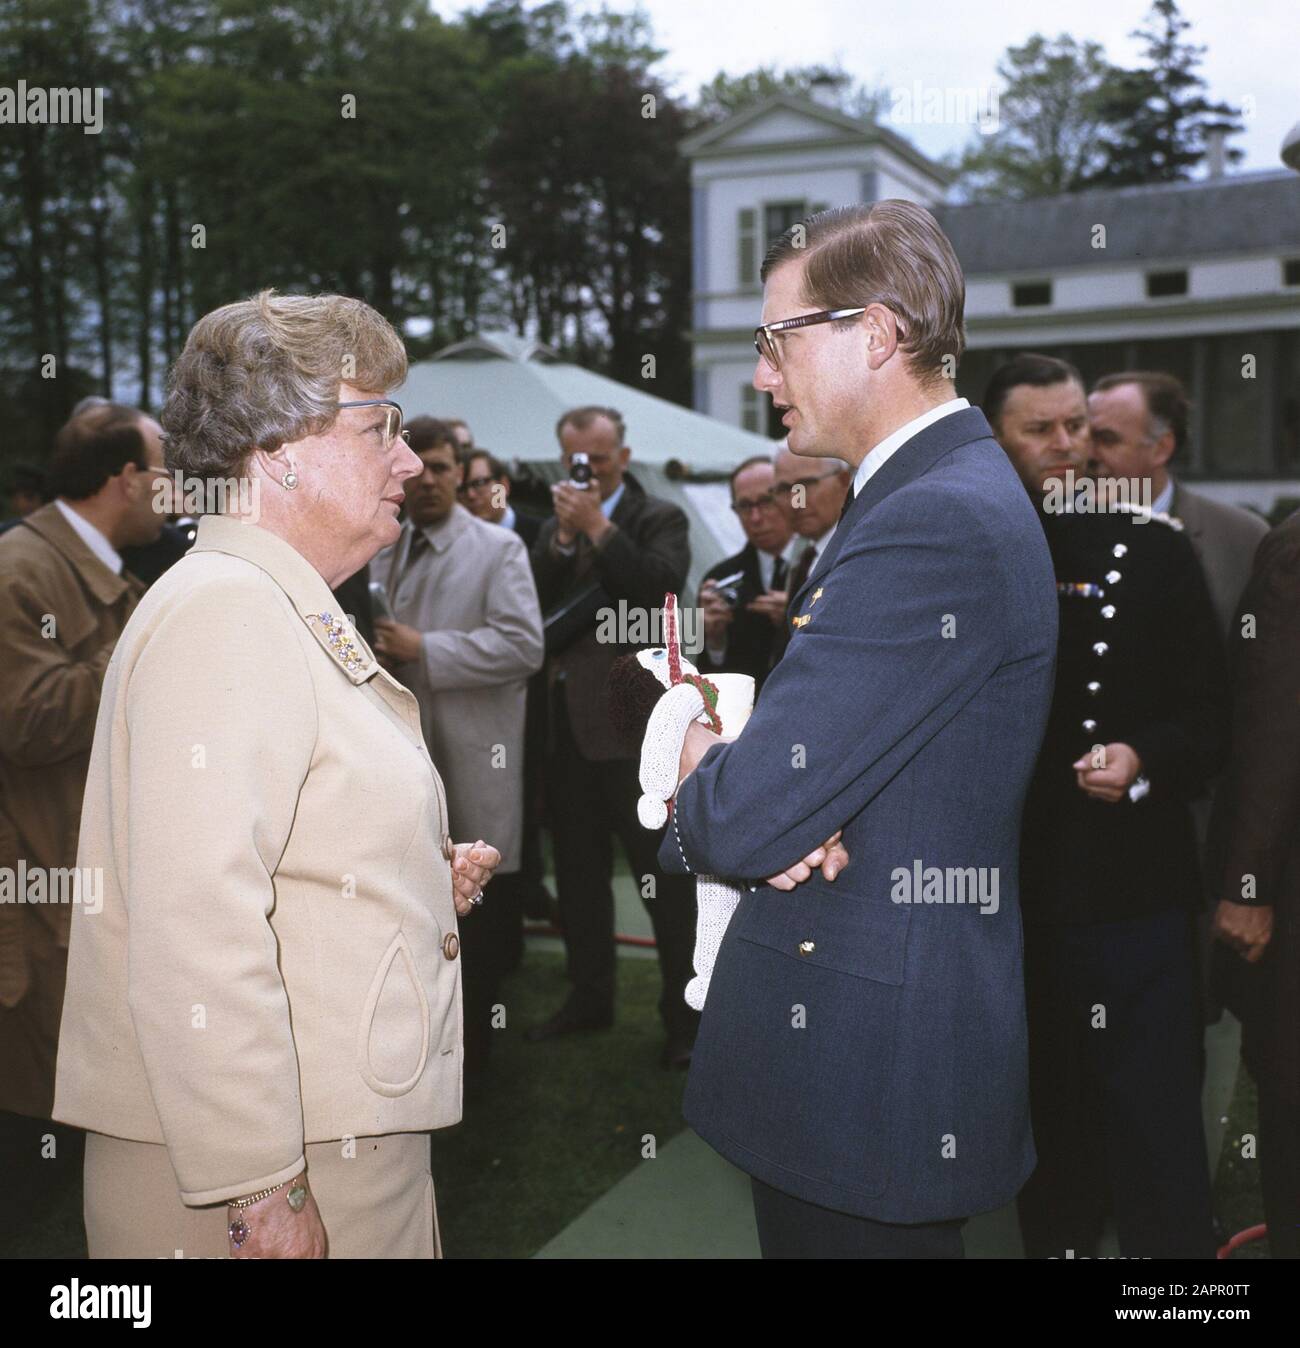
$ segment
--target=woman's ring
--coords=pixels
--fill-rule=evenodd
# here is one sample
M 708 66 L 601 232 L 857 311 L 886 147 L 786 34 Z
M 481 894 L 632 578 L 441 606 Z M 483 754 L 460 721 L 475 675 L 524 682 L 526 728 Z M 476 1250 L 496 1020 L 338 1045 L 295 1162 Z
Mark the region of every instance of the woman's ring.
M 483 891 L 481 887 L 477 894 L 471 897 L 468 901 L 473 907 L 481 906 L 483 902 Z

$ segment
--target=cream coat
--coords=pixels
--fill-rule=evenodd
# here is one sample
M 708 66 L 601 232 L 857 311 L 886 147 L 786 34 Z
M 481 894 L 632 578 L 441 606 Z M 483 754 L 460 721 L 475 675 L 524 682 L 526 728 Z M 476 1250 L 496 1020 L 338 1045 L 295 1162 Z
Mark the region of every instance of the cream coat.
M 324 580 L 293 548 L 266 530 L 217 516 L 202 520 L 194 549 L 152 587 L 127 625 L 107 671 L 86 788 L 77 864 L 104 868 L 103 911 L 73 915 L 54 1109 L 56 1119 L 125 1139 L 166 1143 L 184 1203 L 200 1206 L 272 1185 L 299 1173 L 306 1143 L 439 1128 L 461 1117 L 461 991 L 444 791 L 423 741 L 415 698 L 382 670 L 359 638 L 351 671 L 331 645 L 320 614 L 340 615 Z

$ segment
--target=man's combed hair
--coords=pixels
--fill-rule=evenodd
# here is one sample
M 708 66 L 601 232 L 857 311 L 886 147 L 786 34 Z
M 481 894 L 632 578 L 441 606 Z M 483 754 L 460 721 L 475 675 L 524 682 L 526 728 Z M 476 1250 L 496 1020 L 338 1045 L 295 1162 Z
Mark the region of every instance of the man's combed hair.
M 1131 371 L 1107 375 L 1098 380 L 1092 391 L 1102 392 L 1130 383 L 1138 386 L 1143 394 L 1148 416 L 1148 434 L 1153 438 L 1158 438 L 1167 432 L 1172 432 L 1175 440 L 1174 456 L 1180 455 L 1187 444 L 1191 405 L 1185 387 L 1178 378 L 1165 372 L 1149 371 Z
M 289 296 L 265 290 L 248 299 L 213 310 L 196 323 L 171 371 L 168 395 L 162 414 L 167 467 L 205 478 L 241 476 L 254 449 L 270 450 L 327 429 L 337 415 L 340 382 L 377 393 L 392 390 L 406 378 L 407 356 L 400 337 L 381 315 L 363 301 L 339 295 Z
M 911 201 L 889 199 L 866 205 L 833 208 L 818 213 L 791 227 L 770 246 L 761 268 L 763 282 L 779 266 L 789 261 L 804 260 L 802 299 L 817 310 L 862 307 L 878 302 L 892 311 L 899 321 L 901 348 L 913 373 L 923 379 L 951 378 L 964 349 L 964 275 L 951 245 L 931 213 Z M 945 358 L 951 358 L 951 368 L 945 368 Z
M 981 406 L 986 418 L 992 427 L 996 428 L 1008 396 L 1013 389 L 1019 386 L 1047 387 L 1073 381 L 1083 388 L 1083 380 L 1078 370 L 1070 363 L 1058 358 L 1036 353 L 1019 353 L 996 368 L 986 387 Z
M 405 423 L 410 448 L 417 454 L 443 445 L 450 446 L 455 456 L 459 457 L 459 451 L 452 427 L 452 423 L 429 415 L 421 415 Z
M 586 405 L 565 411 L 557 422 L 555 430 L 558 441 L 564 428 L 569 424 L 579 431 L 585 430 L 598 418 L 602 417 L 610 421 L 616 430 L 619 447 L 623 446 L 625 438 L 625 424 L 621 413 L 612 408 L 598 405 Z
M 142 414 L 138 409 L 101 399 L 74 414 L 56 434 L 46 473 L 47 489 L 52 497 L 61 496 L 74 501 L 87 499 L 95 494 L 130 462 L 142 469 L 146 466 L 146 444 L 141 426 Z

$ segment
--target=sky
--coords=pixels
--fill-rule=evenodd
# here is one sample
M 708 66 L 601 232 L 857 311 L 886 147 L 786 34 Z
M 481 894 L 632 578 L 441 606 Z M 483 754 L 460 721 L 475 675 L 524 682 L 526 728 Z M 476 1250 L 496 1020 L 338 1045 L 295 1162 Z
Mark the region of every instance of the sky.
M 660 47 L 668 53 L 658 70 L 680 94 L 691 95 L 721 69 L 735 75 L 765 65 L 838 64 L 863 83 L 891 90 L 912 89 L 919 80 L 924 90 L 998 89 L 996 66 L 1005 49 L 1038 32 L 1100 42 L 1111 62 L 1136 66 L 1141 46 L 1127 35 L 1144 21 L 1148 0 L 1087 0 L 1083 3 L 1042 0 L 931 0 L 924 3 L 889 3 L 885 0 L 642 0 Z M 1183 38 L 1207 47 L 1201 67 L 1210 98 L 1250 107 L 1244 132 L 1230 142 L 1246 153 L 1237 170 L 1280 169 L 1279 149 L 1286 132 L 1300 120 L 1300 2 L 1290 0 L 1180 0 L 1181 14 L 1193 24 Z M 922 151 L 936 157 L 961 148 L 973 133 L 968 125 L 914 123 L 895 127 Z M 449 18 L 468 7 L 456 0 L 433 0 L 433 9 Z M 599 9 L 597 0 L 575 0 L 575 8 Z M 635 5 L 614 1 L 609 8 L 629 12 Z

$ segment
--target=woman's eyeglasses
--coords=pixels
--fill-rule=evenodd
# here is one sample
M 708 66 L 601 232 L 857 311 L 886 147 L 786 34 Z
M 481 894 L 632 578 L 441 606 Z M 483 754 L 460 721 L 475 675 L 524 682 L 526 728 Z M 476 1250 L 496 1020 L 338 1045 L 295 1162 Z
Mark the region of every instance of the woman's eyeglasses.
M 374 399 L 370 400 L 346 401 L 338 403 L 339 410 L 351 408 L 378 407 L 385 409 L 385 420 L 383 426 L 383 446 L 386 451 L 399 435 L 409 444 L 409 432 L 403 428 L 403 411 L 398 403 L 386 399 Z

